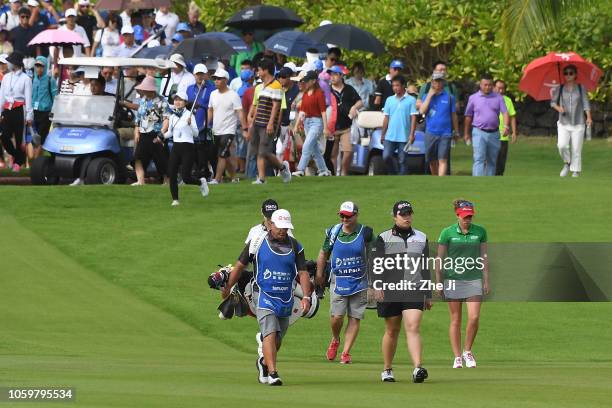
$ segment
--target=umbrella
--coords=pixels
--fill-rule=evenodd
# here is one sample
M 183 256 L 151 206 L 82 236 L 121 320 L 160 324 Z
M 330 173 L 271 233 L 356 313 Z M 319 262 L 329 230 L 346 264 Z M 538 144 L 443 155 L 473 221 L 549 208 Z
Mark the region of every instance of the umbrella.
M 234 34 L 227 32 L 207 32 L 195 36 L 195 38 L 206 38 L 213 39 L 222 40 L 232 47 L 235 51 L 239 52 L 248 50 L 246 43 L 238 36 Z
M 115 10 L 138 9 L 156 9 L 163 6 L 170 6 L 170 0 L 98 0 L 95 6 L 96 9 L 103 10 Z
M 340 47 L 350 50 L 359 50 L 368 51 L 378 55 L 385 51 L 383 44 L 369 32 L 349 24 L 327 24 L 319 27 L 307 34 L 314 41 L 320 43 L 331 43 L 336 44 Z
M 174 47 L 171 45 L 163 45 L 165 46 L 150 47 L 146 47 L 140 50 L 133 55 L 134 58 L 157 59 L 158 58 L 168 59 L 171 54 Z
M 242 9 L 229 18 L 225 23 L 226 26 L 234 27 L 240 29 L 252 29 L 259 28 L 270 29 L 292 27 L 296 27 L 301 25 L 305 22 L 291 10 L 279 7 L 266 5 L 259 5 Z
M 189 38 L 179 43 L 173 53 L 182 54 L 186 60 L 199 60 L 205 56 L 215 56 L 219 58 L 228 58 L 236 52 L 232 47 L 225 42 L 217 39 L 209 38 Z
M 60 46 L 81 45 L 85 43 L 82 37 L 78 33 L 69 30 L 47 29 L 36 35 L 28 44 L 30 46 L 39 45 L 43 45 L 50 46 L 48 45 Z
M 296 30 L 297 31 L 284 31 L 276 33 L 263 43 L 266 47 L 266 48 L 278 53 L 288 56 L 299 57 L 305 57 L 306 53 L 309 48 L 315 48 L 319 52 L 326 52 L 329 48 L 325 45 L 314 41 L 304 33 Z
M 568 65 L 575 65 L 577 69 L 577 73 L 576 82 L 580 84 L 589 91 L 594 90 L 597 86 L 598 81 L 602 74 L 602 70 L 594 64 L 584 59 L 579 55 L 573 52 L 563 53 L 551 52 L 545 56 L 538 58 L 529 63 L 524 70 L 523 76 L 519 84 L 519 89 L 528 94 L 538 101 L 545 100 L 550 100 L 554 89 L 565 82 L 565 80 L 562 74 L 564 67 Z

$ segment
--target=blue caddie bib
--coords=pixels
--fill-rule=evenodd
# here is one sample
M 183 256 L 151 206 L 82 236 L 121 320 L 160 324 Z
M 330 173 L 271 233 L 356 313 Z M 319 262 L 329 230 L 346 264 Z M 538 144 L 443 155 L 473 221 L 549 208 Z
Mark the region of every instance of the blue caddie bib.
M 270 246 L 267 237 L 261 245 L 256 254 L 255 260 L 256 270 L 256 281 L 259 287 L 259 291 L 258 308 L 270 310 L 278 317 L 290 317 L 293 305 L 293 282 L 297 274 L 297 270 L 295 265 L 296 255 L 293 249 L 287 254 L 281 254 L 273 251 Z
M 356 237 L 350 242 L 343 242 L 339 239 L 336 239 L 333 245 L 331 253 L 331 269 L 335 276 L 335 293 L 342 296 L 348 296 L 367 289 L 367 278 L 365 252 L 364 228 L 362 224 Z

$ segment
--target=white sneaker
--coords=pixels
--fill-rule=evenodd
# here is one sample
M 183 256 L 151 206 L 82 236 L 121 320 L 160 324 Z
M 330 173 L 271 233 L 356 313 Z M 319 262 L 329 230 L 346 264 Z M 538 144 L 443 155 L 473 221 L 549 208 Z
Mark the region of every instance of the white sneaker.
M 203 197 L 204 197 L 208 196 L 209 192 L 209 189 L 207 181 L 205 177 L 201 177 L 203 178 L 200 178 L 201 183 L 200 188 L 201 193 Z
M 573 172 L 572 175 L 573 178 L 576 178 L 580 176 L 580 172 Z
M 466 367 L 469 368 L 476 368 L 477 365 L 474 357 L 472 352 L 470 351 L 464 351 L 463 354 L 463 358 L 465 361 Z
M 323 171 L 319 173 L 318 174 L 319 177 L 325 177 L 330 176 L 332 175 L 330 171 L 328 170 L 324 170 L 326 171 Z
M 392 369 L 385 369 L 381 374 L 381 380 L 384 382 L 395 382 L 393 371 Z
M 304 172 L 299 170 L 294 172 L 293 171 L 292 175 L 298 177 L 302 177 L 304 176 Z
M 231 183 L 236 184 L 237 184 L 241 181 L 240 180 L 239 178 L 233 178 L 231 181 Z
M 258 379 L 259 383 L 264 384 L 268 384 L 269 380 L 269 375 L 267 367 L 263 362 L 264 358 L 260 356 L 256 361 L 256 367 L 258 371 Z
M 463 362 L 462 357 L 455 357 L 453 365 L 454 370 L 455 369 L 459 368 L 463 368 Z
M 570 168 L 569 164 L 564 164 L 564 165 L 560 173 L 560 177 L 566 177 L 569 173 Z
M 82 185 L 84 184 L 81 178 L 78 178 L 74 180 L 70 185 L 71 186 L 77 186 Z
M 256 180 L 251 183 L 251 184 L 256 185 L 262 185 L 266 183 L 265 180 L 262 180 L 258 178 Z
M 261 332 L 258 332 L 256 335 L 256 339 L 258 346 L 257 352 L 258 352 L 259 357 L 263 357 L 263 340 L 261 337 Z
M 131 186 L 141 186 L 144 185 L 137 181 L 133 183 L 132 182 Z
M 221 184 L 215 179 L 213 179 L 209 181 L 208 184 L 211 185 L 216 185 Z
M 291 181 L 291 177 L 292 175 L 290 171 L 289 164 L 287 161 L 283 161 L 283 167 L 280 172 L 280 175 L 284 183 L 287 183 Z
M 177 200 L 173 200 L 171 204 L 172 208 L 173 207 L 179 206 L 179 201 Z

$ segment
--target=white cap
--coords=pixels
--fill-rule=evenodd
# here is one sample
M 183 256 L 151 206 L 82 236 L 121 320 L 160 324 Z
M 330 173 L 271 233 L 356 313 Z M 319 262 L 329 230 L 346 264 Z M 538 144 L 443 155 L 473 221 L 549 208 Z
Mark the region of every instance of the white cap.
M 38 7 L 40 6 L 38 1 L 36 0 L 28 0 L 27 3 L 28 6 L 33 7 Z
M 271 218 L 271 222 L 278 228 L 284 229 L 285 228 L 290 229 L 294 229 L 291 220 L 291 215 L 287 210 L 283 209 L 278 209 L 272 214 Z
M 161 46 L 160 40 L 154 39 L 147 43 L 147 48 L 151 48 Z
M 188 97 L 185 91 L 183 90 L 176 92 L 175 97 L 177 97 L 181 99 L 181 100 L 188 101 Z
M 356 205 L 352 202 L 351 201 L 347 201 L 342 203 L 338 212 L 339 214 L 344 215 L 353 216 L 353 215 L 358 213 L 358 209 Z
M 332 24 L 333 23 L 329 20 L 322 20 L 319 25 L 320 27 L 323 26 Z
M 306 70 L 300 70 L 298 75 L 290 78 L 290 80 L 296 82 L 300 82 L 306 75 L 308 71 Z
M 183 67 L 186 67 L 186 64 L 184 59 L 182 55 L 180 54 L 172 54 L 169 61 L 174 62 L 174 63 Z
M 134 34 L 134 31 L 132 26 L 130 25 L 124 25 L 121 30 L 121 35 L 130 34 Z
M 77 13 L 75 9 L 74 8 L 70 8 L 66 10 L 65 15 L 66 18 L 71 16 L 76 17 L 77 15 Z
M 214 72 L 213 77 L 225 78 L 225 79 L 229 80 L 229 74 L 225 69 L 221 68 L 216 68 L 218 69 Z
M 79 6 L 85 6 L 90 5 L 90 1 L 88 0 L 79 0 L 78 3 Z
M 296 72 L 298 72 L 298 68 L 295 63 L 291 62 L 288 62 L 282 66 L 290 69 L 295 73 Z
M 219 61 L 218 61 L 217 65 L 217 69 L 225 69 L 225 66 L 223 62 Z
M 200 63 L 194 66 L 193 73 L 194 75 L 200 73 L 208 73 L 208 70 L 205 64 Z
M 21 0 L 9 0 L 9 3 L 12 3 L 21 2 Z
M 7 64 L 8 64 L 8 61 L 6 59 L 8 56 L 8 54 L 0 54 L 0 63 Z

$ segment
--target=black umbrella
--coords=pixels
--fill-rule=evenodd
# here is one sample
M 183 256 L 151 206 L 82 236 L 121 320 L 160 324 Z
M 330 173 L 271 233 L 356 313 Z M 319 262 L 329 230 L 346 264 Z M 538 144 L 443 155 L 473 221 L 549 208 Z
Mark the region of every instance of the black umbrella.
M 385 51 L 384 46 L 380 41 L 369 32 L 349 24 L 328 24 L 317 28 L 307 35 L 316 42 L 325 43 L 331 43 L 343 48 L 350 50 L 359 50 L 368 51 L 378 55 Z
M 170 45 L 163 45 L 165 46 L 149 47 L 145 47 L 138 51 L 133 55 L 134 58 L 138 58 L 153 59 L 159 58 L 168 59 L 173 52 L 174 46 Z
M 259 5 L 245 8 L 239 11 L 229 18 L 225 23 L 226 26 L 234 27 L 240 29 L 254 29 L 256 28 L 269 29 L 296 27 L 305 23 L 297 14 L 291 10 L 279 7 L 266 5 Z
M 225 42 L 212 38 L 188 38 L 178 44 L 172 54 L 181 54 L 187 60 L 200 60 L 206 56 L 214 56 L 220 58 L 228 58 L 236 52 L 232 47 Z

